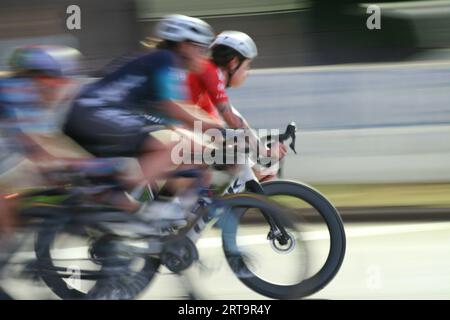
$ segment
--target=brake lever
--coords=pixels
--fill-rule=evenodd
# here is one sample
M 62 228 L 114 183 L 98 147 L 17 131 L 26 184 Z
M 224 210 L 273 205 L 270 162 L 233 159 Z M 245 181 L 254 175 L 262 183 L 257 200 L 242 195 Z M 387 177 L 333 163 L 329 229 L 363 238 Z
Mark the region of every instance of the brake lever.
M 295 122 L 291 122 L 287 127 L 285 133 L 279 136 L 279 141 L 282 143 L 290 138 L 291 138 L 291 142 L 289 145 L 289 146 L 294 153 L 297 154 L 295 147 L 297 126 Z
M 295 134 L 292 138 L 292 140 L 290 144 L 289 145 L 289 146 L 294 153 L 297 154 L 297 152 L 295 148 L 296 135 L 295 137 Z

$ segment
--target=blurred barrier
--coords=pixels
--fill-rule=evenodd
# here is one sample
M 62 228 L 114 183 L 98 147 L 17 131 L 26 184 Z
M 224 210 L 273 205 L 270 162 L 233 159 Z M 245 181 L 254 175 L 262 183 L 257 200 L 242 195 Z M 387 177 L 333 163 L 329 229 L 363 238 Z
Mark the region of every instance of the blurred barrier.
M 403 127 L 339 130 L 308 132 L 299 135 L 297 145 L 298 155 L 290 154 L 287 158 L 284 165 L 284 177 L 312 183 L 407 183 L 446 182 L 450 181 L 450 145 L 448 138 L 450 134 L 450 126 L 418 126 L 416 127 Z
M 450 181 L 450 103 L 450 64 L 446 62 L 415 64 L 376 64 L 257 70 L 250 76 L 245 87 L 230 91 L 232 101 L 254 127 L 283 128 L 286 123 L 294 120 L 299 128 L 297 147 L 298 155 L 290 154 L 285 163 L 285 177 L 296 179 L 312 183 L 409 182 Z

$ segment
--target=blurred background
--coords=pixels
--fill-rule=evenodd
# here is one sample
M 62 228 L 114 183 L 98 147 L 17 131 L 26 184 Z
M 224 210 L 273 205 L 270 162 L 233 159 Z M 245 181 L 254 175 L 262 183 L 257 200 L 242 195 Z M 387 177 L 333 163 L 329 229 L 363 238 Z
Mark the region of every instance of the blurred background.
M 259 53 L 248 81 L 242 88 L 230 91 L 231 100 L 255 128 L 283 128 L 293 120 L 299 127 L 297 146 L 298 155 L 290 154 L 284 162 L 282 174 L 284 178 L 299 180 L 313 185 L 325 194 L 339 209 L 345 222 L 349 244 L 347 256 L 342 269 L 334 282 L 316 296 L 320 298 L 450 298 L 450 138 L 450 0 L 393 1 L 323 0 L 193 0 L 189 1 L 163 0 L 75 0 L 1 0 L 0 5 L 0 70 L 7 70 L 5 60 L 15 46 L 26 44 L 65 44 L 79 49 L 85 57 L 83 72 L 86 77 L 93 77 L 115 57 L 141 49 L 140 41 L 151 35 L 153 26 L 161 16 L 173 12 L 201 17 L 213 26 L 216 32 L 229 29 L 241 30 L 252 36 L 257 44 Z M 67 6 L 77 4 L 81 10 L 81 30 L 67 30 Z M 368 30 L 366 23 L 371 14 L 366 9 L 374 3 L 381 8 L 381 29 Z M 225 289 L 222 298 L 249 297 L 234 285 Z M 166 282 L 161 282 L 147 297 L 161 297 Z
M 32 42 L 69 44 L 78 47 L 85 55 L 88 70 L 95 70 L 120 54 L 138 49 L 140 40 L 149 35 L 156 20 L 166 14 L 175 12 L 204 18 L 218 31 L 232 28 L 245 31 L 253 36 L 260 49 L 260 55 L 254 64 L 254 68 L 263 68 L 339 64 L 344 63 L 419 60 L 446 56 L 450 43 L 449 32 L 450 24 L 449 20 L 450 10 L 448 0 L 398 1 L 374 1 L 367 3 L 355 0 L 285 0 L 275 1 L 267 0 L 223 1 L 217 0 L 169 1 L 157 0 L 116 0 L 106 1 L 22 0 L 18 1 L 4 0 L 1 4 L 0 46 L 3 58 L 16 43 Z M 382 11 L 382 28 L 378 30 L 367 30 L 366 22 L 368 18 L 367 9 L 370 4 L 378 4 Z M 81 30 L 68 30 L 66 26 L 66 7 L 74 4 L 81 8 Z

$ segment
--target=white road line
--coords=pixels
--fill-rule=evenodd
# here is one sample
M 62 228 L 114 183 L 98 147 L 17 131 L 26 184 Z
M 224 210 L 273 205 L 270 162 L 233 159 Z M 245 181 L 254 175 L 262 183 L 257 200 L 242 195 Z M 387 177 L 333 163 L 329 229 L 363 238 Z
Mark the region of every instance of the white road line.
M 383 226 L 359 227 L 354 227 L 346 228 L 346 237 L 364 237 L 369 236 L 388 235 L 392 235 L 410 233 L 420 232 L 441 231 L 450 229 L 450 222 L 434 222 L 430 223 L 410 224 Z
M 351 238 L 386 235 L 392 235 L 418 232 L 441 231 L 450 229 L 450 222 L 446 223 L 438 222 L 436 223 L 417 224 L 401 225 L 389 226 L 351 227 L 345 228 L 347 238 Z M 243 245 L 251 245 L 267 243 L 266 234 L 260 234 L 256 235 L 248 235 L 239 237 L 239 243 Z M 317 240 L 325 240 L 329 238 L 329 234 L 328 231 L 309 231 L 302 234 L 304 240 L 308 241 Z M 198 245 L 199 248 L 217 247 L 221 245 L 221 237 L 212 237 L 208 238 L 200 239 Z
M 421 232 L 439 231 L 450 230 L 450 222 L 434 222 L 432 223 L 410 224 L 403 225 L 356 227 L 353 226 L 345 228 L 347 238 L 352 238 L 376 236 L 391 235 L 396 235 Z M 73 257 L 76 252 L 80 255 L 76 258 L 88 258 L 87 251 L 87 247 L 79 247 L 63 249 L 58 249 L 51 251 L 55 258 L 63 259 Z M 267 234 L 255 234 L 240 236 L 238 240 L 239 245 L 258 245 L 268 243 L 266 238 Z M 207 237 L 199 240 L 197 244 L 198 248 L 216 248 L 222 246 L 222 241 L 221 237 Z M 319 240 L 325 240 L 329 238 L 329 235 L 327 231 L 309 231 L 302 234 L 304 240 L 308 241 Z M 27 257 L 29 258 L 35 255 L 33 252 L 21 252 L 15 256 Z

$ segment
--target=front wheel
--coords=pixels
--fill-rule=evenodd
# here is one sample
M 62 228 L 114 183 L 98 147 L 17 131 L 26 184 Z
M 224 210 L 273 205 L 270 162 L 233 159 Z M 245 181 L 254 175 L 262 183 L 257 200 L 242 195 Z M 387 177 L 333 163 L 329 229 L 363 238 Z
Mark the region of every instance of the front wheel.
M 309 268 L 309 248 L 303 238 L 300 225 L 296 225 L 285 213 L 284 208 L 264 197 L 262 202 L 260 195 L 250 194 L 239 194 L 224 196 L 225 204 L 232 209 L 219 220 L 222 231 L 222 240 L 223 248 L 228 265 L 241 282 L 254 291 L 267 297 L 278 299 L 293 299 L 299 297 L 302 293 L 304 280 Z
M 279 204 L 289 208 L 289 215 L 291 219 L 302 225 L 302 230 L 306 231 L 303 236 L 308 245 L 310 252 L 309 256 L 311 261 L 308 277 L 303 282 L 298 284 L 296 292 L 298 298 L 308 296 L 313 294 L 324 288 L 337 274 L 343 262 L 346 246 L 346 238 L 343 223 L 337 209 L 317 190 L 305 184 L 286 180 L 277 180 L 266 182 L 261 184 L 265 195 Z

